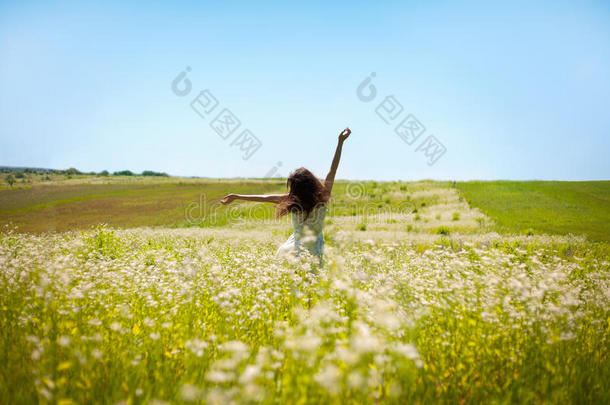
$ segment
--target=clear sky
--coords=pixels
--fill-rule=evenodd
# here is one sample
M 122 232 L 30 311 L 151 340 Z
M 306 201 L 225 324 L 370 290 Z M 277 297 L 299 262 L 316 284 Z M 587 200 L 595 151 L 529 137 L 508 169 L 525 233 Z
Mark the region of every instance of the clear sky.
M 149 2 L 1 2 L 0 7 L 0 165 L 60 168 L 75 167 L 85 171 L 151 169 L 172 174 L 217 177 L 261 177 L 273 171 L 284 176 L 295 167 L 306 166 L 321 177 L 327 174 L 339 131 L 349 125 L 353 133 L 345 145 L 338 177 L 352 179 L 610 179 L 610 2 L 604 1 L 410 2 L 406 1 L 376 2 L 345 1 L 325 2 Z M 396 134 L 395 127 L 411 113 L 426 129 L 410 146 Z M 225 141 L 210 124 L 225 107 L 242 123 Z M 215 109 L 201 118 L 190 104 L 205 88 L 219 101 Z M 236 140 L 248 128 L 262 144 L 247 161 Z M 375 100 L 364 102 L 357 95 L 357 86 L 374 71 Z M 172 92 L 172 80 L 187 68 L 192 91 L 183 97 Z M 425 155 L 431 134 L 447 149 L 444 154 Z M 383 102 L 387 96 L 392 96 L 403 108 Z M 387 124 L 379 115 L 385 108 Z

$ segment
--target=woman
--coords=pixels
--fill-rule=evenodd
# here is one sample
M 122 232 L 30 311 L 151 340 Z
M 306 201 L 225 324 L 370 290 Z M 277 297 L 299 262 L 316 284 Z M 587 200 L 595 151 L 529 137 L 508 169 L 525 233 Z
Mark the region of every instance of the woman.
M 336 173 L 340 160 L 343 142 L 350 136 L 351 130 L 347 127 L 339 135 L 338 143 L 330 170 L 323 185 L 308 169 L 300 168 L 291 173 L 287 180 L 288 192 L 283 194 L 263 195 L 249 195 L 229 194 L 222 199 L 221 203 L 226 205 L 237 199 L 248 201 L 276 203 L 276 217 L 281 217 L 291 212 L 294 231 L 287 241 L 277 250 L 276 255 L 285 254 L 293 254 L 297 256 L 306 250 L 313 255 L 318 257 L 321 263 L 324 245 L 324 240 L 322 229 L 326 211 L 326 204 L 330 197 Z

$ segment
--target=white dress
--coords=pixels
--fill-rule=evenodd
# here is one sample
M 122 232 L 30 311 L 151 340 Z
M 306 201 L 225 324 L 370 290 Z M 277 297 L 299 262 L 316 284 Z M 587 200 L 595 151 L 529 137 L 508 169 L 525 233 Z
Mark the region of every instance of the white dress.
M 298 256 L 306 250 L 313 255 L 322 258 L 324 246 L 324 238 L 322 229 L 327 209 L 325 204 L 319 204 L 313 208 L 305 220 L 305 212 L 295 213 L 291 213 L 294 233 L 277 249 L 276 256 L 288 254 Z

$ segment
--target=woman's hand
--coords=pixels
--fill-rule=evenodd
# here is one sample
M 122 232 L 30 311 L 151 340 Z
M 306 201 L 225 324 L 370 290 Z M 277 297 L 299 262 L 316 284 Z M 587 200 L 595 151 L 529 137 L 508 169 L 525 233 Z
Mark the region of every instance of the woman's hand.
M 348 138 L 351 133 L 351 131 L 349 128 L 345 128 L 339 135 L 339 141 L 343 142 L 344 141 Z
M 229 204 L 237 198 L 237 195 L 235 194 L 227 194 L 220 202 L 224 205 L 225 205 Z

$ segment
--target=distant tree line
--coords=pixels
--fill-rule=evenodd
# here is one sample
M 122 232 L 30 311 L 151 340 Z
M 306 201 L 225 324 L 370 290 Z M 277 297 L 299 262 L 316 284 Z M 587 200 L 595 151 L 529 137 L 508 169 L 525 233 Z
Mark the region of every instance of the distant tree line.
M 76 175 L 89 175 L 101 177 L 114 176 L 136 176 L 139 175 L 129 170 L 115 171 L 111 175 L 109 171 L 105 170 L 98 172 L 82 172 L 77 169 L 72 167 L 64 170 L 40 168 L 0 166 L 0 173 L 8 174 L 6 175 L 4 180 L 12 187 L 19 179 L 22 183 L 31 182 L 30 175 L 38 175 L 45 176 L 41 179 L 48 181 L 52 178 L 48 175 L 65 176 L 71 178 Z M 164 177 L 170 177 L 166 172 L 157 172 L 150 170 L 144 170 L 139 176 Z
M 164 177 L 168 177 L 170 176 L 166 173 L 162 172 L 156 172 L 148 170 L 146 170 L 142 172 L 142 176 L 147 176 Z
M 157 172 L 149 170 L 146 170 L 141 173 L 141 176 L 147 176 L 164 177 L 168 177 L 170 176 L 166 173 L 162 172 Z M 122 171 L 118 171 L 113 173 L 113 176 L 131 176 L 138 175 L 129 170 L 124 170 Z M 107 175 L 108 175 L 108 171 L 104 171 Z
M 83 174 L 96 175 L 96 173 L 94 172 L 83 173 L 75 168 L 71 168 L 63 170 L 53 169 L 34 168 L 12 167 L 0 166 L 0 173 L 11 173 L 17 178 L 23 178 L 27 175 L 42 175 L 46 174 L 65 175 L 76 175 Z
M 68 175 L 87 175 L 108 176 L 111 174 L 106 170 L 98 172 L 90 171 L 92 172 L 82 172 L 77 169 L 72 167 L 64 170 L 53 169 L 18 167 L 14 167 L 0 166 L 0 173 L 12 173 L 15 178 L 23 178 L 28 174 L 42 175 L 43 174 Z M 168 173 L 162 172 L 157 172 L 150 170 L 145 170 L 139 175 L 144 176 L 169 177 Z M 113 172 L 112 175 L 117 176 L 135 176 L 139 174 L 127 170 Z

